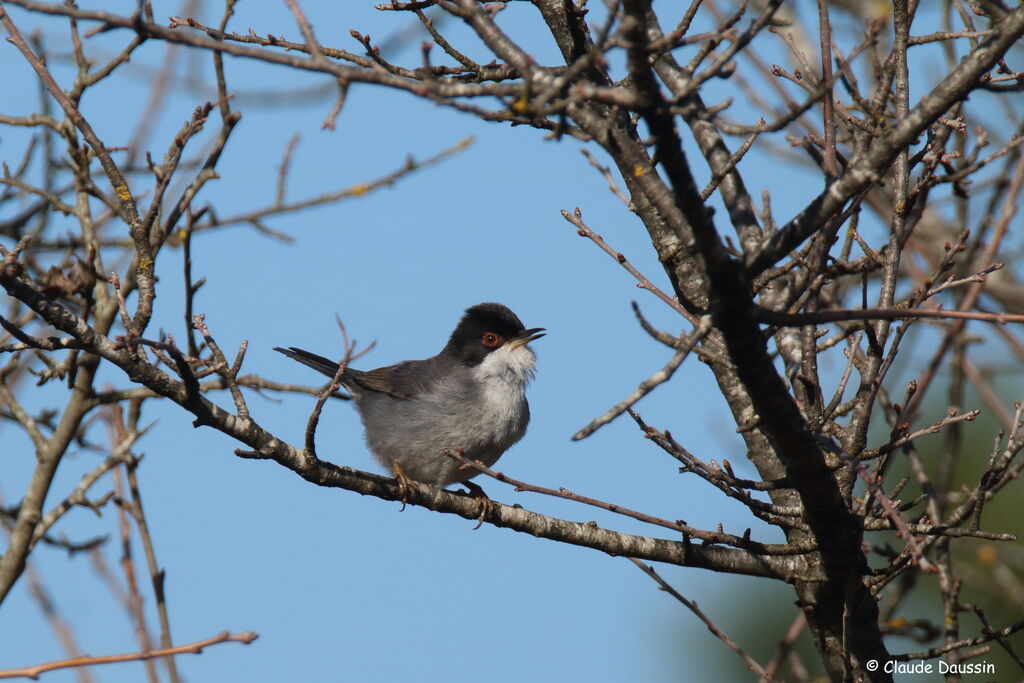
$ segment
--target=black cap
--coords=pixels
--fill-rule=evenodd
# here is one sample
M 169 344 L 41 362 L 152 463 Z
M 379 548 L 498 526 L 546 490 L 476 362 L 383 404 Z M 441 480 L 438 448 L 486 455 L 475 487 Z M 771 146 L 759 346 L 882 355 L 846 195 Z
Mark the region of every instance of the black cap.
M 507 307 L 498 303 L 489 302 L 475 305 L 467 309 L 452 334 L 442 354 L 454 355 L 467 365 L 477 365 L 490 353 L 510 341 L 523 338 L 525 333 L 533 334 L 541 329 L 526 330 L 518 317 Z

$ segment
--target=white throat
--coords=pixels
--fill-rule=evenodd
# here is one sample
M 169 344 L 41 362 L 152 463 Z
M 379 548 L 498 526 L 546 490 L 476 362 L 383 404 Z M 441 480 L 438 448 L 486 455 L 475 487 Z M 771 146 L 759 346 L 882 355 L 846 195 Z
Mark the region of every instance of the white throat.
M 518 398 L 523 394 L 527 385 L 535 374 L 536 357 L 532 350 L 524 344 L 513 347 L 506 344 L 486 356 L 482 362 L 473 369 L 473 375 L 480 382 L 484 384 L 488 391 L 499 391 Z

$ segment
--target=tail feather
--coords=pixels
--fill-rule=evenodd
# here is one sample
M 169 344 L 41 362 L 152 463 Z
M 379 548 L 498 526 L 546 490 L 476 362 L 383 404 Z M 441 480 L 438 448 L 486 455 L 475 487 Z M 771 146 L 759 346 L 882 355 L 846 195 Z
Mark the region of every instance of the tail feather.
M 333 378 L 339 367 L 338 363 L 329 359 L 295 347 L 290 347 L 286 349 L 274 346 L 274 350 L 279 352 L 303 364 L 308 366 L 329 377 Z

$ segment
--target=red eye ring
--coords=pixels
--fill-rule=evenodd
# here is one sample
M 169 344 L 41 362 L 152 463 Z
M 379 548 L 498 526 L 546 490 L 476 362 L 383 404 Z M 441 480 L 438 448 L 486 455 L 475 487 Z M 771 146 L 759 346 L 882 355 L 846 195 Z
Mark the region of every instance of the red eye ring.
M 488 332 L 483 335 L 481 340 L 483 345 L 488 348 L 495 348 L 499 346 L 501 342 L 501 337 L 494 333 Z

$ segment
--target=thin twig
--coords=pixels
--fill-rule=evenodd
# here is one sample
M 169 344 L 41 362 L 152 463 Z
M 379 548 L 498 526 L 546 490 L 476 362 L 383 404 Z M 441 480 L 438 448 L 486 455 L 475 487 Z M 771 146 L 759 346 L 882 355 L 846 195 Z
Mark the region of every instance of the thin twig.
M 579 235 L 588 238 L 623 266 L 638 282 L 637 286 L 651 292 L 685 318 L 695 326 L 699 323 L 699 318 L 689 312 L 674 298 L 669 296 L 654 284 L 634 267 L 629 262 L 624 255 L 612 249 L 601 236 L 593 231 L 583 222 L 581 210 L 577 207 L 572 213 L 562 209 L 561 215 L 569 222 L 576 227 Z
M 711 633 L 721 640 L 745 662 L 749 670 L 758 676 L 763 680 L 770 681 L 774 680 L 769 673 L 726 634 L 700 610 L 696 602 L 687 599 L 669 584 L 649 565 L 634 558 L 627 558 L 656 582 L 661 590 L 665 591 L 686 607 L 703 622 Z
M 831 22 L 829 16 L 827 0 L 818 0 L 819 25 L 821 52 L 822 79 L 826 85 L 826 91 L 822 100 L 823 108 L 824 150 L 824 169 L 827 178 L 825 182 L 838 176 L 839 169 L 836 155 L 835 122 L 835 111 L 833 98 L 832 51 Z
M 200 654 L 206 647 L 228 642 L 251 643 L 259 637 L 257 633 L 251 631 L 235 634 L 224 631 L 214 636 L 191 644 L 178 646 L 173 648 L 138 652 L 126 654 L 98 656 L 87 656 L 51 662 L 43 664 L 15 669 L 0 670 L 0 679 L 25 677 L 35 680 L 42 674 L 54 670 L 120 662 L 143 661 L 180 654 Z
M 712 323 L 711 315 L 705 315 L 700 320 L 696 329 L 680 341 L 677 351 L 664 367 L 653 375 L 640 383 L 634 392 L 601 415 L 579 430 L 572 436 L 572 440 L 580 440 L 589 436 L 601 427 L 612 421 L 630 409 L 641 399 L 661 384 L 669 380 L 686 358 L 695 345 L 710 331 Z
M 750 540 L 748 533 L 741 537 L 719 531 L 713 532 L 689 526 L 681 521 L 672 521 L 644 513 L 616 504 L 577 494 L 564 488 L 554 489 L 531 484 L 509 477 L 503 473 L 488 468 L 479 461 L 471 461 L 456 451 L 446 450 L 444 454 L 461 463 L 464 467 L 477 470 L 497 480 L 514 486 L 517 491 L 527 491 L 578 502 L 651 524 L 673 530 L 708 543 L 719 543 L 752 550 L 765 555 L 794 555 L 806 553 L 812 549 L 792 543 L 788 544 L 765 544 Z

